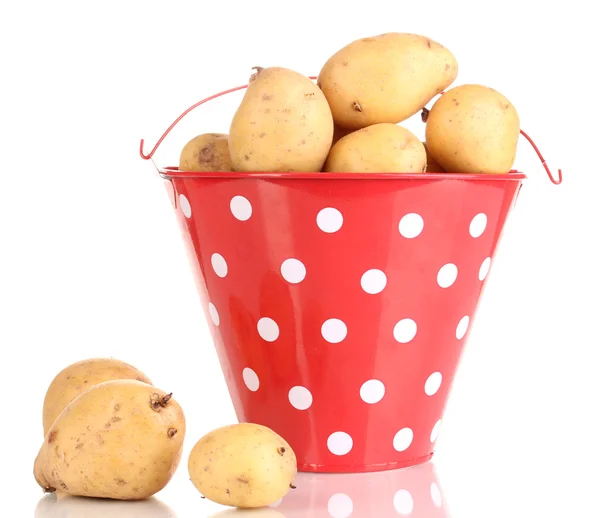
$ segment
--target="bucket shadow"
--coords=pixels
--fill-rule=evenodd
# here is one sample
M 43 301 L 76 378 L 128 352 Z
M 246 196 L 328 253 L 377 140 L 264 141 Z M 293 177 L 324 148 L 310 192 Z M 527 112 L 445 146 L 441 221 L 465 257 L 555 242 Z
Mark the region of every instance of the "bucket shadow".
M 409 468 L 383 472 L 358 474 L 319 474 L 299 473 L 295 483 L 297 488 L 289 493 L 280 501 L 267 508 L 252 510 L 243 510 L 231 509 L 214 514 L 210 518 L 399 518 L 403 516 L 414 518 L 449 518 L 449 513 L 433 463 L 427 463 Z
M 65 495 L 49 494 L 41 498 L 35 509 L 34 518 L 157 518 L 176 518 L 175 512 L 161 501 L 155 498 L 139 501 L 128 501 L 75 497 Z

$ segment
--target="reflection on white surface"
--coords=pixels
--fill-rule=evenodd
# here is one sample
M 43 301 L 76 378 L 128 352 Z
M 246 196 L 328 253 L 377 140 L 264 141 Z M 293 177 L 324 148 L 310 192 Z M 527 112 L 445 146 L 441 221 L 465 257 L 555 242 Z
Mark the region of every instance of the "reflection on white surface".
M 359 474 L 317 474 L 299 473 L 295 483 L 297 488 L 289 492 L 283 500 L 266 509 L 252 510 L 240 510 L 232 509 L 213 514 L 210 518 L 387 518 L 449 518 L 449 516 L 434 466 L 430 462 L 413 468 L 375 473 Z
M 175 512 L 162 502 L 154 498 L 142 501 L 134 501 L 128 502 L 122 501 L 75 497 L 51 494 L 43 497 L 39 502 L 35 511 L 34 518 L 176 518 Z
M 229 509 L 212 515 L 208 518 L 285 518 L 286 515 L 273 508 L 262 508 L 258 509 L 249 509 L 245 510 L 239 509 Z M 305 514 L 302 516 L 309 516 Z

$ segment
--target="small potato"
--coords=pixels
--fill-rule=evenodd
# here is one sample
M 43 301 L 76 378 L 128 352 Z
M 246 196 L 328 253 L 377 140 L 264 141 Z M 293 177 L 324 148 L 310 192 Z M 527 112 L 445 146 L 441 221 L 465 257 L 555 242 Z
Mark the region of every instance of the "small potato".
M 94 358 L 77 362 L 65 368 L 53 379 L 46 393 L 43 408 L 43 428 L 45 437 L 57 417 L 68 404 L 82 393 L 97 384 L 106 381 L 121 379 L 134 379 L 151 385 L 151 380 L 143 373 L 131 365 L 112 358 Z
M 458 73 L 458 64 L 453 54 L 439 43 L 422 35 L 403 33 L 387 33 L 355 40 L 339 50 L 328 59 L 319 73 L 318 82 L 330 105 L 334 120 L 339 126 L 355 130 L 379 123 L 399 123 L 409 118 L 427 105 L 432 98 L 453 83 Z
M 381 173 L 391 172 L 412 173 L 422 173 L 426 167 L 426 153 L 422 142 L 411 132 L 407 129 L 397 125 L 388 123 L 383 123 L 367 127 L 356 131 L 340 139 L 332 148 L 324 168 L 324 172 Z
M 426 126 L 426 144 L 431 155 L 447 173 L 467 173 L 504 174 L 510 171 L 515 160 L 520 130 L 519 117 L 515 108 L 505 96 L 493 89 L 482 85 L 461 85 L 447 91 L 435 103 L 428 114 Z
M 256 508 L 272 504 L 286 495 L 292 486 L 297 472 L 297 460 L 294 452 L 288 443 L 271 429 L 257 424 L 242 423 L 219 428 L 209 433 L 200 439 L 193 448 L 189 456 L 188 467 L 191 480 L 198 491 L 208 499 L 219 504 L 240 508 Z
M 230 126 L 229 139 L 231 158 L 236 171 L 251 172 L 320 172 L 332 144 L 333 134 L 333 120 L 330 108 L 323 93 L 310 78 L 292 70 L 280 67 L 260 68 L 253 76 L 240 105 L 236 111 Z
M 36 479 L 43 489 L 48 492 L 57 491 L 68 495 L 123 500 L 140 500 L 148 498 L 164 488 L 171 479 L 180 462 L 186 429 L 185 417 L 181 408 L 170 395 L 148 384 L 133 380 L 115 380 L 101 383 L 84 392 L 64 409 L 55 421 L 45 439 L 35 463 Z
M 215 133 L 209 133 L 196 136 L 187 143 L 181 151 L 179 165 L 179 170 L 189 172 L 229 172 L 234 171 L 229 149 L 229 138 L 227 134 Z

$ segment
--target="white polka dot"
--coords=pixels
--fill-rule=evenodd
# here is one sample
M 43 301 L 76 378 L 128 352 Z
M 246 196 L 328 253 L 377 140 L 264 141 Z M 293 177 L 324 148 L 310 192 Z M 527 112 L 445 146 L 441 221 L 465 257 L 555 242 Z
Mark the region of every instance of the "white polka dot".
M 487 276 L 489 272 L 491 264 L 491 257 L 487 257 L 482 263 L 479 270 L 479 274 L 478 277 L 480 281 L 483 281 Z
M 411 445 L 413 441 L 414 435 L 413 430 L 409 428 L 405 428 L 396 433 L 393 442 L 394 449 L 399 452 L 406 451 Z
M 317 216 L 317 224 L 320 229 L 324 232 L 329 233 L 334 233 L 338 231 L 342 227 L 343 223 L 343 216 L 340 211 L 331 207 L 322 209 Z
M 441 508 L 442 506 L 442 497 L 441 492 L 437 484 L 435 482 L 431 484 L 430 489 L 430 493 L 432 501 L 436 507 Z
M 327 443 L 327 447 L 331 453 L 338 456 L 342 456 L 348 454 L 352 449 L 353 445 L 353 441 L 350 435 L 344 432 L 335 432 L 329 436 Z
M 302 386 L 294 386 L 289 392 L 288 397 L 290 402 L 293 407 L 299 410 L 306 410 L 311 407 L 313 401 L 313 397 L 310 391 L 306 388 Z
M 256 392 L 260 385 L 259 379 L 257 375 L 253 370 L 249 368 L 245 368 L 243 371 L 243 379 L 246 386 L 250 391 Z
M 443 288 L 447 288 L 453 285 L 457 278 L 458 272 L 456 265 L 449 263 L 441 267 L 437 275 L 437 281 L 439 286 Z
M 411 319 L 407 318 L 400 321 L 395 325 L 393 333 L 396 340 L 400 343 L 407 343 L 413 340 L 416 335 L 417 331 L 417 325 L 415 321 Z
M 430 375 L 425 384 L 425 392 L 428 396 L 432 396 L 436 394 L 441 386 L 442 382 L 442 374 L 439 372 L 435 372 Z
M 351 498 L 347 495 L 343 493 L 338 493 L 330 497 L 328 503 L 328 511 L 329 515 L 333 518 L 346 518 L 350 517 L 353 512 L 353 502 Z
M 280 498 L 280 499 L 269 505 L 268 507 L 272 508 L 276 508 L 280 506 L 283 501 L 283 498 Z
M 437 441 L 439 434 L 441 426 L 441 420 L 438 420 L 434 426 L 431 432 L 430 439 L 431 443 L 435 443 Z
M 371 294 L 376 294 L 381 292 L 385 287 L 387 283 L 387 278 L 384 272 L 380 270 L 376 269 L 371 269 L 364 273 L 361 279 L 361 284 L 362 288 L 366 293 Z
M 217 275 L 222 278 L 226 277 L 228 272 L 228 266 L 226 261 L 222 255 L 216 253 L 211 256 L 211 263 L 214 270 Z
M 469 316 L 464 316 L 460 321 L 456 329 L 456 337 L 459 341 L 460 340 L 466 335 L 469 325 L 470 320 Z
M 286 281 L 290 283 L 295 284 L 299 283 L 303 281 L 306 275 L 306 269 L 303 263 L 297 259 L 291 258 L 284 261 L 281 266 L 281 273 L 283 277 Z
M 342 321 L 338 319 L 330 319 L 323 323 L 321 330 L 322 335 L 325 340 L 329 342 L 334 344 L 339 343 L 345 339 L 347 335 L 347 328 L 346 324 Z
M 179 198 L 179 202 L 181 209 L 183 213 L 186 218 L 191 218 L 192 212 L 191 206 L 186 196 L 180 193 Z
M 412 513 L 414 506 L 413 498 L 411 494 L 408 490 L 403 489 L 396 492 L 394 499 L 394 507 L 397 513 L 404 515 L 409 515 Z
M 267 317 L 263 317 L 258 321 L 257 328 L 259 334 L 265 341 L 269 342 L 273 342 L 277 340 L 279 336 L 279 328 L 277 323 L 272 319 Z
M 209 303 L 209 312 L 212 320 L 215 326 L 219 326 L 220 322 L 220 317 L 218 312 L 215 306 L 211 303 Z
M 361 386 L 360 393 L 360 397 L 365 403 L 372 404 L 379 403 L 377 402 L 381 401 L 385 394 L 385 385 L 381 381 L 376 379 L 373 379 L 366 382 Z
M 400 221 L 399 226 L 399 231 L 402 236 L 406 238 L 411 239 L 416 237 L 421 234 L 424 227 L 424 223 L 423 219 L 419 214 L 413 213 L 409 213 L 404 216 Z
M 481 236 L 485 230 L 487 225 L 487 216 L 483 213 L 478 213 L 472 220 L 470 224 L 469 230 L 472 237 L 477 238 Z
M 248 199 L 239 195 L 232 198 L 230 204 L 230 209 L 232 213 L 235 218 L 241 221 L 247 221 L 251 217 L 252 213 L 252 206 Z

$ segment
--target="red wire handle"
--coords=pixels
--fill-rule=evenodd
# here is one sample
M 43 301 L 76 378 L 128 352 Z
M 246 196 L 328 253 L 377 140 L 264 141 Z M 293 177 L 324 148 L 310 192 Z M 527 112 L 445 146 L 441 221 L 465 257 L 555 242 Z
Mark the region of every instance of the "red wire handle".
M 533 148 L 537 154 L 551 182 L 555 185 L 559 185 L 563 182 L 563 177 L 562 170 L 559 168 L 557 173 L 559 178 L 555 179 L 539 149 L 530 136 L 522 130 L 519 132 L 526 138 Z
M 146 160 L 150 160 L 156 152 L 159 146 L 177 124 L 189 113 L 196 108 L 205 103 L 221 96 L 247 88 L 250 85 L 247 84 L 238 86 L 213 95 L 198 102 L 184 111 L 167 129 L 159 139 L 152 149 L 148 154 L 144 153 L 144 139 L 141 139 L 139 151 L 141 158 Z M 560 185 L 563 180 L 562 170 L 558 168 L 558 179 L 555 179 L 539 149 L 530 136 L 522 130 L 519 131 L 529 142 L 537 154 L 551 182 L 555 185 Z M 309 76 L 309 79 L 316 80 L 318 76 Z M 441 92 L 443 95 L 445 92 Z

